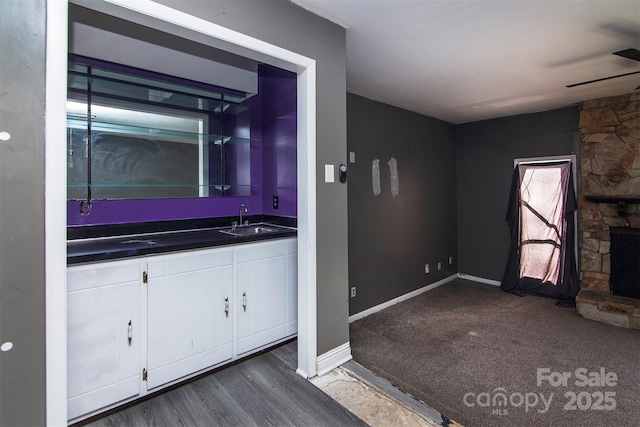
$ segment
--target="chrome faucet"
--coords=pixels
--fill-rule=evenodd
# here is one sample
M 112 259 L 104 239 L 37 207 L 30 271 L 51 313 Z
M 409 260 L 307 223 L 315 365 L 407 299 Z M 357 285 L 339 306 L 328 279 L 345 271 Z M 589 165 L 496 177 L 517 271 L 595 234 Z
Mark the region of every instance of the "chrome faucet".
M 243 213 L 247 213 L 248 211 L 248 209 L 246 205 L 242 203 L 239 209 L 239 221 L 238 225 L 241 227 L 245 225 L 248 225 L 248 220 L 246 224 L 243 221 Z

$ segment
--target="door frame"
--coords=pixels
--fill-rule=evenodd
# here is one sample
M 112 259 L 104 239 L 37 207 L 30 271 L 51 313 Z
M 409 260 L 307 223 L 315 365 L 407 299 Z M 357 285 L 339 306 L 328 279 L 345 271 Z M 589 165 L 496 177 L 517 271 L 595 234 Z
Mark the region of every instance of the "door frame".
M 71 3 L 192 39 L 196 37 L 201 44 L 205 40 L 212 46 L 297 73 L 297 88 L 298 152 L 297 156 L 298 186 L 298 374 L 306 378 L 316 376 L 317 350 L 317 315 L 316 178 L 316 60 L 149 0 L 47 0 L 46 56 L 45 193 L 45 238 L 46 264 L 45 268 L 46 352 L 46 416 L 48 425 L 67 425 L 66 404 L 67 395 L 66 376 L 66 162 L 64 154 L 66 124 L 66 108 L 68 17 L 68 4 Z

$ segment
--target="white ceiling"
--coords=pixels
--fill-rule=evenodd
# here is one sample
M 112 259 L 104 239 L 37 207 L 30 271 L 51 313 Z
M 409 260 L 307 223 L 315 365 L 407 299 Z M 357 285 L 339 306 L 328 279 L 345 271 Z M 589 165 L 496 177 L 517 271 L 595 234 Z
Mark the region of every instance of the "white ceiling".
M 612 52 L 630 48 L 640 48 L 640 1 L 530 0 L 291 0 L 299 5 L 346 28 L 347 42 L 347 87 L 349 92 L 456 124 L 518 114 L 549 110 L 572 105 L 585 100 L 633 92 L 640 84 L 640 74 L 570 88 L 566 85 L 640 70 L 640 62 L 616 56 Z

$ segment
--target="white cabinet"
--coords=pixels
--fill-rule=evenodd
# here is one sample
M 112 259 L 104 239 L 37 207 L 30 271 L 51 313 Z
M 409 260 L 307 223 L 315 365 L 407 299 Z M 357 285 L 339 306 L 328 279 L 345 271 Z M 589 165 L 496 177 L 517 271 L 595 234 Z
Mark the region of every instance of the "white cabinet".
M 153 392 L 207 369 L 244 357 L 265 347 L 294 336 L 297 332 L 297 238 L 287 238 L 208 249 L 179 252 L 108 262 L 103 262 L 67 267 L 68 416 L 70 420 L 76 421 L 122 402 Z
M 67 295 L 68 415 L 70 419 L 139 394 L 140 358 L 142 324 L 140 317 L 140 285 L 142 274 L 139 262 L 121 261 L 68 268 L 67 276 Z
M 241 246 L 236 249 L 236 279 L 237 353 L 240 355 L 295 334 L 297 330 L 297 272 L 296 239 L 284 239 Z
M 233 249 L 216 249 L 174 254 L 154 257 L 148 261 L 147 311 L 148 321 L 148 373 L 147 386 L 148 390 L 232 358 L 232 314 L 230 313 L 233 283 Z

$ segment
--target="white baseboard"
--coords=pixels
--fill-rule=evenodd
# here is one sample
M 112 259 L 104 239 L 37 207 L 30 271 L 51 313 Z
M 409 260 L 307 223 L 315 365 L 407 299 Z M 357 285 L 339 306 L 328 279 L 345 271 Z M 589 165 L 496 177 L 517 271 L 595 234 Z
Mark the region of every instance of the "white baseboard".
M 385 309 L 405 300 L 412 298 L 425 292 L 431 290 L 451 281 L 459 277 L 457 273 L 446 278 L 398 297 L 353 315 L 349 317 L 349 323 L 356 321 Z
M 316 371 L 318 376 L 321 376 L 352 359 L 352 356 L 349 342 L 347 342 L 317 357 L 317 366 Z
M 458 273 L 458 277 L 462 279 L 469 280 L 477 282 L 491 285 L 496 286 L 500 286 L 502 282 L 498 281 L 484 278 L 465 274 L 466 273 Z
M 308 379 L 309 377 L 308 373 L 307 373 L 299 368 L 296 371 L 297 374 L 305 379 Z

